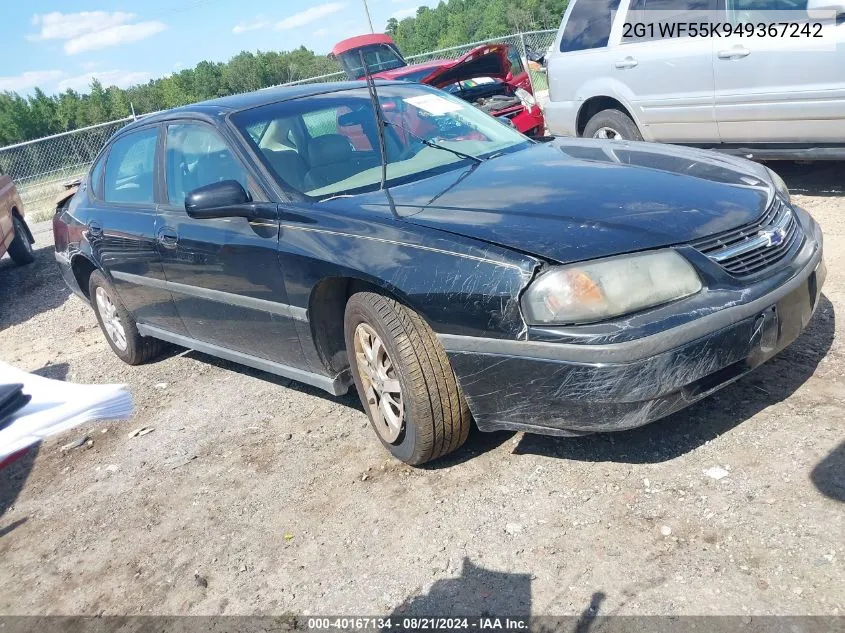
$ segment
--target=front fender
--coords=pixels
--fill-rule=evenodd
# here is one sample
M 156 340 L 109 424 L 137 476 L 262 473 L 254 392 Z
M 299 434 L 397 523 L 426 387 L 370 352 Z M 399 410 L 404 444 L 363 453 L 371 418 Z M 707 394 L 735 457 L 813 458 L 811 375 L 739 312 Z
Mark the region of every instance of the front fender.
M 398 220 L 378 222 L 329 216 L 315 218 L 312 212 L 308 217 L 318 221 L 306 223 L 282 222 L 280 238 L 280 265 L 285 274 L 286 288 L 291 305 L 305 309 L 309 307 L 313 291 L 322 280 L 330 278 L 357 279 L 383 289 L 422 315 L 437 333 L 517 339 L 524 336 L 526 328 L 519 306 L 519 297 L 541 263 L 537 259 L 478 241 L 432 229 L 410 225 Z

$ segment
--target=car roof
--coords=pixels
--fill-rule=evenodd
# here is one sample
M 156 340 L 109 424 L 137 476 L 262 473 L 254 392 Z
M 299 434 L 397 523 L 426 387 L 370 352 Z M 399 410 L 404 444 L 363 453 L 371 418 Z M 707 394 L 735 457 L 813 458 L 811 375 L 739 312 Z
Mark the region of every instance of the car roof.
M 121 133 L 140 126 L 190 115 L 196 115 L 200 118 L 220 118 L 231 113 L 274 103 L 353 89 L 366 88 L 366 81 L 344 81 L 342 82 L 306 84 L 295 86 L 283 86 L 261 89 L 257 91 L 228 96 L 200 102 L 145 116 L 123 128 Z M 375 80 L 376 86 L 407 85 L 407 82 L 383 80 Z

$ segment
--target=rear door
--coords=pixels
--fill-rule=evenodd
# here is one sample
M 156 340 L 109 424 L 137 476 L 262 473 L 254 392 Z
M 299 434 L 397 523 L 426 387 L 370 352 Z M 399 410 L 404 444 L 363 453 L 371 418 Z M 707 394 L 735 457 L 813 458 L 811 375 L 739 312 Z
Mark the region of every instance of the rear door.
M 166 287 L 161 258 L 156 243 L 156 192 L 157 185 L 156 164 L 160 127 L 154 124 L 123 135 L 113 142 L 104 158 L 104 169 L 92 169 L 93 181 L 87 197 L 90 207 L 84 210 L 87 220 L 86 232 L 94 257 L 112 278 L 121 300 L 137 321 L 183 335 L 185 330 Z
M 845 137 L 845 23 L 823 24 L 820 30 L 806 14 L 807 0 L 727 0 L 729 20 L 735 24 L 768 24 L 776 28 L 777 36 L 763 35 L 756 27 L 752 36 L 733 36 L 718 43 L 714 52 L 715 78 L 715 112 L 722 141 L 726 143 L 808 143 L 827 144 L 841 142 Z M 784 37 L 781 22 L 789 23 Z
M 187 120 L 167 123 L 165 132 L 163 169 L 165 184 L 165 201 L 159 209 L 161 224 L 157 237 L 166 277 L 179 313 L 193 339 L 260 358 L 295 366 L 302 366 L 302 351 L 295 325 L 287 305 L 287 296 L 277 254 L 279 221 L 249 221 L 243 218 L 227 218 L 196 220 L 189 217 L 184 208 L 185 196 L 196 188 L 225 180 L 238 180 L 256 200 L 267 200 L 257 184 L 249 177 L 242 161 L 216 128 L 203 122 Z

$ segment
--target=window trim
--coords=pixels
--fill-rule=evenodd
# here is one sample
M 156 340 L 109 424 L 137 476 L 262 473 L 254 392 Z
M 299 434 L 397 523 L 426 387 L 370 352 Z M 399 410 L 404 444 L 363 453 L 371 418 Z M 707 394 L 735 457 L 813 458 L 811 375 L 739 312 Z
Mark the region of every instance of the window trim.
M 117 208 L 147 209 L 154 214 L 159 202 L 159 190 L 158 185 L 159 171 L 157 167 L 158 163 L 161 135 L 161 123 L 155 122 L 133 128 L 112 139 L 105 150 L 106 154 L 101 178 L 103 194 L 102 198 L 93 197 L 97 202 L 109 207 Z M 157 135 L 153 165 L 153 202 L 130 202 L 110 201 L 105 198 L 105 178 L 113 149 L 115 143 L 133 134 L 146 131 L 155 128 Z M 89 192 L 94 190 L 89 186 Z
M 160 123 L 161 129 L 159 139 L 160 158 L 157 168 L 160 186 L 159 194 L 160 198 L 159 207 L 169 211 L 181 211 L 187 215 L 184 205 L 175 205 L 170 203 L 166 175 L 167 171 L 166 162 L 166 154 L 167 128 L 172 125 L 196 125 L 205 127 L 210 129 L 218 135 L 241 166 L 246 174 L 248 182 L 248 192 L 251 196 L 254 192 L 259 197 L 253 196 L 255 202 L 273 202 L 254 175 L 244 159 L 243 154 L 223 131 L 222 126 L 218 126 L 201 119 L 184 117 L 168 119 Z

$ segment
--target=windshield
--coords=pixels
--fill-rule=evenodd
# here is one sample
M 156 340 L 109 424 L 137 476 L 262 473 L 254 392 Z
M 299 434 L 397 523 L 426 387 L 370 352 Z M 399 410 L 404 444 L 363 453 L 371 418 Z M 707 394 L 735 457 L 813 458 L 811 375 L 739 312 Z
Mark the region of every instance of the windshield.
M 235 114 L 232 120 L 246 140 L 251 144 L 282 186 L 313 198 L 320 199 L 375 190 L 381 186 L 382 164 L 375 116 L 368 90 L 362 87 L 267 105 Z M 387 185 L 395 185 L 416 180 L 473 163 L 472 157 L 483 159 L 492 155 L 522 149 L 532 142 L 513 129 L 459 99 L 427 86 L 410 84 L 378 87 L 379 99 L 386 119 Z
M 348 77 L 352 79 L 359 79 L 366 74 L 361 64 L 360 53 L 362 52 L 369 72 L 373 74 L 406 66 L 407 64 L 396 49 L 386 44 L 373 44 L 350 50 L 339 55 L 338 57 Z

